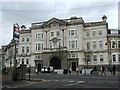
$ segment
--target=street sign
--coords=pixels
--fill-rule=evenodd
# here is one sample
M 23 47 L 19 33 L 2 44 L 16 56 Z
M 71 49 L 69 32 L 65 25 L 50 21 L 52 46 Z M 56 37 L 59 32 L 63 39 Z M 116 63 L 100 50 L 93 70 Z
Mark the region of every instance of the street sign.
M 19 37 L 20 31 L 19 25 L 17 23 L 13 25 L 13 39 L 17 41 L 19 41 Z

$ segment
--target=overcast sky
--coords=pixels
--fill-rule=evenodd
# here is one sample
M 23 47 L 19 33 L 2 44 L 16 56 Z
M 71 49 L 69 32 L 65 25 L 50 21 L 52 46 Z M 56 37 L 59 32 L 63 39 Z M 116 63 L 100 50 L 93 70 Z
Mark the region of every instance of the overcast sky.
M 18 23 L 21 27 L 21 25 L 25 25 L 28 27 L 30 27 L 32 23 L 44 21 L 46 21 L 52 18 L 53 17 L 55 17 L 59 19 L 67 19 L 74 16 L 81 17 L 82 17 L 85 22 L 91 22 L 102 21 L 101 17 L 104 15 L 106 15 L 108 19 L 107 20 L 109 29 L 114 28 L 114 29 L 118 28 L 118 1 L 120 0 L 111 0 L 104 2 L 104 0 L 83 0 L 52 0 L 46 1 L 48 0 L 41 1 L 39 2 L 34 0 L 23 2 L 22 0 L 18 2 L 11 0 L 11 2 L 8 2 L 8 0 L 2 0 L 2 2 L 0 4 L 0 19 L 2 14 L 2 19 L 0 23 L 0 36 L 1 34 L 0 41 L 0 46 L 8 44 L 11 40 L 13 36 L 13 24 Z

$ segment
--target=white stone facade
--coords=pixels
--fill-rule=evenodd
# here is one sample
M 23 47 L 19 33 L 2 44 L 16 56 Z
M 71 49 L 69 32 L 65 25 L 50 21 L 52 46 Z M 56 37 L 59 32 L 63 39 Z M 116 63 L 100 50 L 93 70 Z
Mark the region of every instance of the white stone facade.
M 53 18 L 45 22 L 33 23 L 29 30 L 26 30 L 25 26 L 22 26 L 21 28 L 20 39 L 18 49 L 18 54 L 17 58 L 19 58 L 20 62 L 20 64 L 27 64 L 27 66 L 31 65 L 33 67 L 37 69 L 42 68 L 40 67 L 52 65 L 56 68 L 57 68 L 57 63 L 58 65 L 58 69 L 71 68 L 74 72 L 78 66 L 80 69 L 84 67 L 91 68 L 89 67 L 105 65 L 109 65 L 109 59 L 108 46 L 106 45 L 108 38 L 107 36 L 108 32 L 108 23 L 105 21 L 96 22 L 84 23 L 83 19 L 81 18 L 73 17 L 69 19 L 59 19 Z M 66 51 L 59 55 L 55 54 L 53 54 L 54 52 L 56 53 L 60 50 Z M 60 63 L 59 64 L 57 62 L 56 64 L 52 62 L 56 62 L 56 61 Z M 58 57 L 60 60 L 57 61 Z M 55 59 L 52 58 L 54 57 Z M 61 54 L 61 58 L 60 56 Z

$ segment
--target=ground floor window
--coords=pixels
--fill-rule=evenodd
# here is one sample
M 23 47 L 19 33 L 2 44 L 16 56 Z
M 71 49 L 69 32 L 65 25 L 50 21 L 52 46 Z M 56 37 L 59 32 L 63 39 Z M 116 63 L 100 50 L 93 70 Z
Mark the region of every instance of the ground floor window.
M 97 55 L 93 55 L 93 61 L 97 61 Z
M 120 53 L 118 57 L 118 58 L 120 62 Z
M 103 61 L 104 59 L 103 55 L 100 55 L 100 61 Z
M 113 62 L 114 61 L 116 61 L 116 55 L 112 55 Z
M 24 58 L 22 58 L 22 64 L 24 64 Z
M 29 64 L 29 58 L 26 58 L 26 64 Z

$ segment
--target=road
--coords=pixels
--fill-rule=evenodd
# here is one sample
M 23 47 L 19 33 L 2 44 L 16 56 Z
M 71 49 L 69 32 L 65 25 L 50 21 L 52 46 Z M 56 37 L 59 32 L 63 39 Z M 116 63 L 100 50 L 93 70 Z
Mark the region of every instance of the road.
M 94 76 L 90 75 L 54 75 L 46 74 L 48 75 L 39 74 L 37 75 L 32 75 L 31 77 L 35 79 L 45 79 L 43 80 L 45 81 L 36 83 L 29 85 L 27 85 L 19 88 L 47 88 L 51 89 L 58 88 L 118 88 L 118 80 L 119 80 L 117 76 L 108 76 L 102 75 L 104 76 L 98 75 Z

